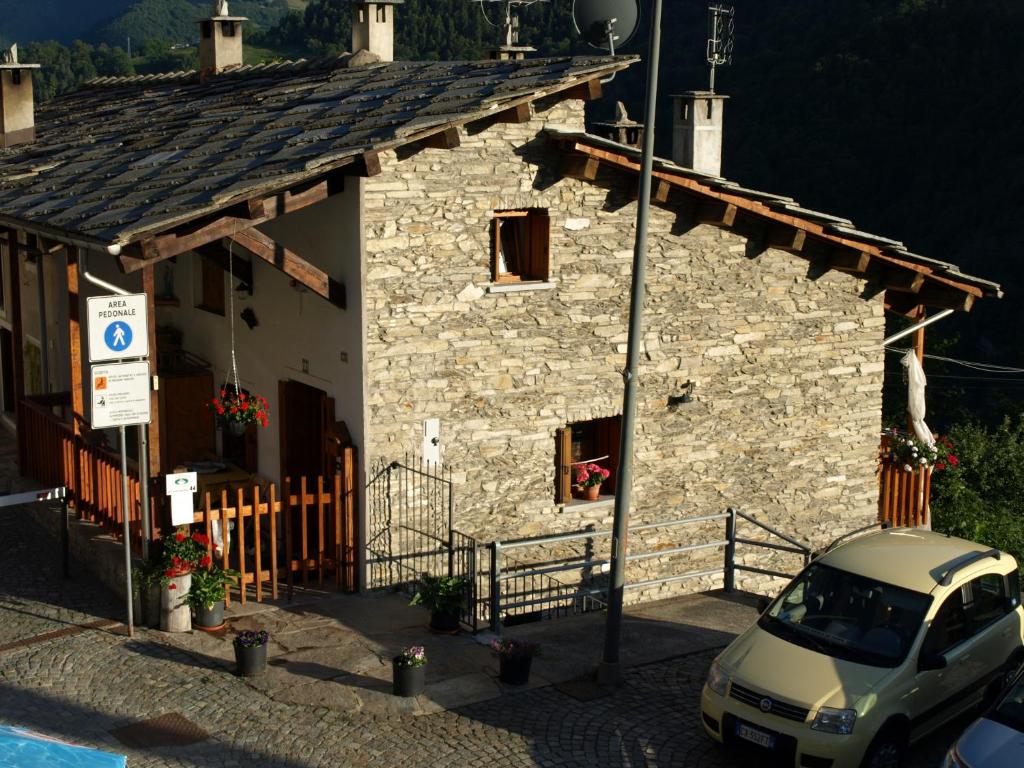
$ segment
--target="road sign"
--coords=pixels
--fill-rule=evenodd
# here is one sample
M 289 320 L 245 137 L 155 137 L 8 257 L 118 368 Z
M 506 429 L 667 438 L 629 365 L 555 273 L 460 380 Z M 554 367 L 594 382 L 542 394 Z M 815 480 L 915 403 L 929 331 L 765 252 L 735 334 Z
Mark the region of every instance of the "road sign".
M 95 364 L 91 368 L 92 402 L 92 429 L 148 424 L 151 420 L 150 367 L 148 362 Z
M 149 353 L 146 294 L 127 294 L 93 297 L 87 298 L 87 319 L 90 362 L 147 357 Z
M 171 500 L 171 522 L 173 526 L 192 524 L 194 515 L 194 495 L 198 488 L 196 471 L 170 474 L 166 475 L 166 491 Z

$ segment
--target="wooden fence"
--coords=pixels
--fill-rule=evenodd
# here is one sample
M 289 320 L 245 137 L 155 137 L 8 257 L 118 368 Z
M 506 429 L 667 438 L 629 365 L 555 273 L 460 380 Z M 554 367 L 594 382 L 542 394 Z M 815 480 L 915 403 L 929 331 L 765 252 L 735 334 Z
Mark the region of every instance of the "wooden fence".
M 242 604 L 247 601 L 250 587 L 259 602 L 267 592 L 276 599 L 280 582 L 286 585 L 290 596 L 297 579 L 304 586 L 330 586 L 347 591 L 356 590 L 357 453 L 352 446 L 342 448 L 340 470 L 332 477 L 300 478 L 296 483 L 286 478 L 280 495 L 274 483 L 222 491 L 218 500 L 206 495 L 194 517 L 193 530 L 201 530 L 210 538 L 209 551 L 223 567 L 240 571 L 240 587 L 234 590 Z M 21 400 L 18 407 L 18 434 L 22 473 L 49 485 L 65 485 L 69 490 L 69 499 L 79 518 L 98 524 L 118 539 L 123 533 L 120 456 L 75 434 L 66 418 L 66 394 Z M 140 552 L 142 535 L 139 475 L 133 461 L 129 467 L 129 526 L 133 549 Z M 151 493 L 151 528 L 154 540 L 160 537 L 162 524 L 168 522 L 163 492 Z M 221 545 L 215 548 L 214 537 Z
M 930 519 L 929 510 L 932 469 L 928 467 L 920 467 L 907 471 L 902 463 L 893 461 L 889 454 L 887 437 L 883 436 L 883 440 L 880 451 L 879 470 L 879 519 L 899 527 L 916 527 L 928 524 Z

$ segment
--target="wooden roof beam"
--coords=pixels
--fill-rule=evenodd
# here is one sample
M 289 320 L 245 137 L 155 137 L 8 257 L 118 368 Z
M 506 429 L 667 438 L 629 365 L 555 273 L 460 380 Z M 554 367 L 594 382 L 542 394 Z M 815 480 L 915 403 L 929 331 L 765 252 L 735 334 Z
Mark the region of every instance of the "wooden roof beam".
M 944 285 L 928 279 L 925 284 L 917 294 L 907 294 L 914 296 L 917 303 L 939 309 L 952 309 L 956 311 L 970 312 L 975 300 L 975 296 Z
M 366 177 L 378 176 L 381 172 L 381 167 L 378 152 L 374 150 L 366 150 L 354 162 L 344 166 L 340 169 L 341 173 L 351 176 Z
M 462 145 L 458 127 L 450 126 L 442 130 L 426 137 L 418 142 L 422 147 L 426 148 L 443 149 L 448 150 L 457 148 Z
M 857 275 L 864 276 L 871 262 L 870 254 L 852 249 L 842 248 L 835 248 L 828 258 L 829 269 Z
M 235 255 L 233 259 L 224 243 L 220 241 L 206 244 L 195 249 L 198 254 L 220 267 L 223 271 L 232 273 L 239 281 L 245 285 L 251 296 L 253 291 L 253 273 L 252 264 L 248 261 Z M 232 291 L 235 286 L 231 286 Z
M 893 269 L 884 269 L 876 281 L 886 290 L 915 294 L 920 292 L 926 281 L 924 273 Z
M 501 111 L 489 118 L 491 123 L 499 123 L 522 124 L 528 122 L 532 117 L 532 112 L 530 102 L 525 102 Z
M 586 181 L 594 181 L 597 177 L 600 163 L 597 159 L 574 154 L 563 157 L 560 172 L 563 177 L 578 179 Z
M 768 226 L 763 243 L 768 247 L 799 254 L 804 249 L 807 238 L 807 232 L 802 229 L 778 223 L 773 223 Z
M 726 227 L 730 227 L 734 224 L 738 210 L 737 206 L 720 200 L 704 200 L 695 206 L 694 218 L 698 223 Z
M 595 78 L 561 92 L 565 99 L 581 99 L 585 101 L 593 101 L 602 98 L 602 86 L 600 78 Z
M 346 306 L 346 296 L 344 286 L 322 270 L 306 261 L 301 256 L 277 243 L 272 239 L 255 228 L 251 228 L 231 234 L 228 238 L 243 249 L 266 262 L 343 310 Z

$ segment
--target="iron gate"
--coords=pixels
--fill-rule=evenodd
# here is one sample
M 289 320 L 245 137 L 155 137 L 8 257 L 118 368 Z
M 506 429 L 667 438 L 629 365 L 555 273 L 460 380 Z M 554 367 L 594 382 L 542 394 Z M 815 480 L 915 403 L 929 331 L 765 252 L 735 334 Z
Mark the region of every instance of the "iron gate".
M 476 629 L 477 550 L 478 546 L 474 539 L 453 529 L 454 505 L 451 470 L 408 454 L 403 461 L 377 462 L 367 484 L 366 497 L 369 530 L 367 540 L 368 585 L 370 589 L 399 589 L 414 595 L 421 575 L 460 577 L 466 582 L 466 607 L 463 612 L 463 622 Z

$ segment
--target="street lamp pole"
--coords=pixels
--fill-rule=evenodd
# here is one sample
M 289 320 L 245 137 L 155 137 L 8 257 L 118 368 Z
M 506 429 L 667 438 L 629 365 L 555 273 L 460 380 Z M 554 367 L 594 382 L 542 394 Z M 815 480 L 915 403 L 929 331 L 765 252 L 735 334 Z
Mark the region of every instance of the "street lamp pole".
M 658 86 L 662 0 L 651 0 L 652 9 L 648 61 L 647 97 L 634 255 L 633 261 L 627 358 L 627 366 L 623 372 L 624 390 L 620 444 L 620 461 L 617 474 L 610 577 L 603 657 L 598 669 L 598 680 L 603 685 L 621 684 L 622 676 L 619 653 L 625 581 L 626 545 L 633 476 L 633 454 L 639 358 L 643 338 L 642 319 L 646 287 L 646 263 Z

